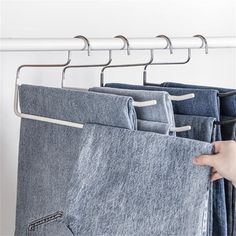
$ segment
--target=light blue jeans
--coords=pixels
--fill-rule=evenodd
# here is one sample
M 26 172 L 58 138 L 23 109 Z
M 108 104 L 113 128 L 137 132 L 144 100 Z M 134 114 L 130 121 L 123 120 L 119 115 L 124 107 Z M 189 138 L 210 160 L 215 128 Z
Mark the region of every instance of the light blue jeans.
M 105 85 L 107 87 L 125 89 L 141 90 L 150 91 L 165 91 L 172 95 L 181 95 L 189 93 L 195 93 L 195 98 L 184 101 L 178 102 L 173 102 L 173 108 L 175 114 L 197 116 L 212 117 L 219 121 L 220 117 L 220 101 L 218 95 L 219 91 L 213 88 L 208 89 L 196 88 L 191 88 L 183 87 L 185 88 L 171 87 L 161 87 L 157 85 L 147 86 L 125 84 L 113 83 L 109 83 Z M 213 235 L 227 236 L 227 216 L 226 209 L 225 188 L 224 181 L 225 180 L 221 179 L 214 182 L 213 187 Z M 216 127 L 216 131 L 215 140 L 221 140 L 221 136 L 220 127 Z
M 113 88 L 105 87 L 96 87 L 88 89 L 91 91 L 109 94 L 113 94 L 132 97 L 135 101 L 139 101 L 141 102 L 151 100 L 156 100 L 156 105 L 149 106 L 145 107 L 135 107 L 137 115 L 138 120 L 138 130 L 150 131 L 165 134 L 175 135 L 176 134 L 170 131 L 170 127 L 175 127 L 174 113 L 172 103 L 169 95 L 167 92 L 157 91 L 150 91 L 122 89 Z
M 81 147 L 81 137 L 83 130 L 75 128 L 30 120 L 22 119 L 21 124 L 18 167 L 17 205 L 16 216 L 16 223 L 15 236 L 33 235 L 48 236 L 66 236 L 72 235 L 63 221 L 68 183 L 72 175 L 73 168 L 77 161 Z M 132 104 L 133 99 L 129 97 L 98 93 L 74 91 L 42 87 L 22 85 L 19 90 L 21 111 L 24 113 L 37 115 L 81 123 L 91 122 L 99 124 L 121 127 L 128 129 L 133 129 L 137 126 L 137 122 L 135 110 Z
M 78 159 L 74 169 L 67 197 L 67 206 L 68 212 L 65 220 L 74 235 L 96 236 L 101 235 L 118 236 L 133 236 L 156 235 L 168 236 L 199 235 L 207 235 L 207 231 L 209 195 L 209 179 L 210 167 L 197 167 L 192 164 L 192 157 L 202 154 L 212 154 L 212 145 L 208 143 L 158 134 L 153 132 L 135 131 L 119 128 L 91 124 L 87 124 L 84 128 L 81 148 Z

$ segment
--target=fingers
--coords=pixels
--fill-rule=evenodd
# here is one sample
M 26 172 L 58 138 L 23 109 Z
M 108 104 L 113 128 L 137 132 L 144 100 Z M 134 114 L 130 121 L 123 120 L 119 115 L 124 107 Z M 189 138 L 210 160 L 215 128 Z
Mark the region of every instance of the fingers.
M 221 146 L 222 141 L 217 141 L 212 143 L 214 148 L 214 153 L 216 154 L 220 152 Z
M 223 178 L 218 172 L 214 172 L 213 174 L 212 172 L 211 179 L 213 181 L 215 181 L 219 179 Z
M 201 156 L 193 158 L 193 164 L 202 166 L 203 165 L 207 165 L 213 167 L 215 166 L 215 160 L 213 156 L 211 155 L 201 155 Z

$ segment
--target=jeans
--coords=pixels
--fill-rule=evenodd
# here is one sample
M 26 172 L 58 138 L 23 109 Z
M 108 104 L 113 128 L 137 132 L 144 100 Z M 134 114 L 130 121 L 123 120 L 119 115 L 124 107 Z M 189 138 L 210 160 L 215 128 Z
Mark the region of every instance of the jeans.
M 222 135 L 222 139 L 225 140 L 235 140 L 236 142 L 236 123 L 232 123 L 232 124 L 223 125 L 221 128 Z M 236 118 L 234 117 L 229 117 L 223 116 L 222 115 L 221 120 L 231 120 Z
M 177 136 L 180 137 L 192 139 L 211 143 L 215 138 L 216 132 L 216 128 L 214 124 L 215 118 L 211 117 L 195 116 L 185 115 L 181 115 L 175 114 L 175 121 L 177 126 L 191 125 L 191 130 L 184 132 L 177 133 Z
M 236 117 L 236 95 L 234 96 L 224 97 L 220 98 L 221 108 L 221 114 L 224 116 L 229 116 Z M 166 82 L 164 83 L 162 83 L 161 86 L 166 87 L 173 87 L 184 88 L 188 88 L 207 89 L 214 89 L 218 91 L 220 92 L 218 93 L 224 93 L 234 91 L 236 91 L 235 89 L 222 88 L 216 87 L 210 87 L 206 86 L 192 85 L 178 83 Z
M 157 122 L 166 123 L 171 125 L 174 127 L 175 125 L 173 108 L 171 100 L 169 95 L 167 92 L 159 91 L 144 91 L 136 90 L 122 89 L 103 87 L 97 87 L 95 88 L 91 88 L 90 91 L 100 92 L 104 93 L 121 95 L 124 96 L 128 96 L 132 97 L 135 101 L 141 101 L 156 100 L 157 104 L 155 105 L 144 107 L 138 108 L 140 107 L 135 107 L 138 119 Z
M 177 88 L 162 87 L 154 86 L 146 86 L 136 85 L 124 84 L 112 83 L 108 83 L 107 82 L 106 87 L 115 88 L 126 89 L 156 91 L 165 91 L 169 93 L 171 95 L 176 95 L 176 96 L 190 93 L 194 93 L 195 94 L 195 98 L 186 100 L 184 101 L 172 101 L 174 112 L 175 114 L 192 115 L 210 117 L 215 117 L 218 121 L 219 117 L 219 99 L 217 95 L 219 91 L 213 90 L 192 89 L 184 88 L 185 89 Z
M 48 235 L 57 236 L 72 235 L 63 222 L 65 209 L 65 205 L 68 183 L 71 177 L 73 168 L 77 160 L 81 146 L 81 137 L 83 129 L 75 128 L 43 122 L 25 119 L 22 119 L 21 124 L 18 167 L 17 205 L 16 214 L 16 227 L 15 236 L 34 235 L 48 236 L 45 232 L 54 232 Z M 133 129 L 137 126 L 137 122 L 135 110 L 132 104 L 133 99 L 129 97 L 89 92 L 82 92 L 51 88 L 33 86 L 21 85 L 19 92 L 21 111 L 25 113 L 82 123 L 91 122 L 99 124 L 122 127 L 128 129 Z M 60 233 L 55 233 L 58 229 Z
M 184 101 L 174 101 L 173 103 L 174 113 L 177 114 L 197 116 L 212 117 L 219 121 L 220 117 L 220 104 L 218 95 L 218 91 L 213 89 L 179 88 L 163 87 L 153 86 L 145 86 L 124 84 L 114 83 L 107 83 L 106 87 L 118 88 L 127 89 L 134 89 L 154 91 L 165 91 L 172 95 L 183 95 L 189 93 L 195 93 L 195 98 Z M 224 182 L 223 178 L 214 182 L 213 187 L 213 235 L 227 236 L 226 204 L 225 197 Z M 216 131 L 215 140 L 221 140 L 221 136 L 220 127 L 216 127 Z
M 158 122 L 149 121 L 138 119 L 138 130 L 146 131 L 151 132 L 155 132 L 161 134 L 167 135 L 171 135 L 172 136 L 176 134 L 171 131 L 171 129 L 172 125 L 168 123 L 164 123 Z
M 234 231 L 233 233 L 233 230 L 234 226 L 232 225 L 235 225 L 234 221 L 236 221 L 235 205 L 236 201 L 233 184 L 225 179 L 226 206 L 227 208 L 227 217 L 228 235 L 231 236 L 233 235 L 236 236 L 236 225 Z M 222 120 L 232 119 L 236 117 L 236 96 L 230 96 L 228 97 L 221 97 L 220 100 L 220 111 L 222 118 Z M 216 89 L 220 93 L 224 93 L 234 91 L 236 91 L 236 90 L 216 87 L 212 87 L 195 85 L 182 84 L 178 83 L 166 82 L 161 84 L 161 86 L 168 87 L 188 88 L 207 89 Z M 233 125 L 225 125 L 221 126 L 222 140 L 235 140 L 235 128 L 236 124 L 231 124 Z
M 82 146 L 69 186 L 70 186 L 67 197 L 67 211 L 65 222 L 75 235 L 88 235 L 92 236 L 103 235 L 137 236 L 150 235 L 174 236 L 191 235 L 207 235 L 207 224 L 209 197 L 209 167 L 197 167 L 192 164 L 192 157 L 203 153 L 208 154 L 212 153 L 212 144 L 193 140 L 161 135 L 153 132 L 135 131 L 119 128 L 90 124 L 84 126 Z

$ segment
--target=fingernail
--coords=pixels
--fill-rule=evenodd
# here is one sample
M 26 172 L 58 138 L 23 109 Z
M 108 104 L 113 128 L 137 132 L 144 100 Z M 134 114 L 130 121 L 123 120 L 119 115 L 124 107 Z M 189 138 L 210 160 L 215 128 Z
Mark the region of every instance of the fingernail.
M 192 161 L 194 161 L 192 162 L 196 164 L 198 161 L 199 160 L 195 157 L 195 159 L 194 157 Z

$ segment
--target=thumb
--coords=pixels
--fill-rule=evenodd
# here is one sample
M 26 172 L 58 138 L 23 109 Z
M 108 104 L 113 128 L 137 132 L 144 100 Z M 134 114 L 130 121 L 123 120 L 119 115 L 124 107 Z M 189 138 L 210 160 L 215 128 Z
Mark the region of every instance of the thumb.
M 203 165 L 207 165 L 213 167 L 215 167 L 215 157 L 214 157 L 211 155 L 202 155 L 198 157 L 194 157 L 193 160 L 193 164 L 202 166 Z

